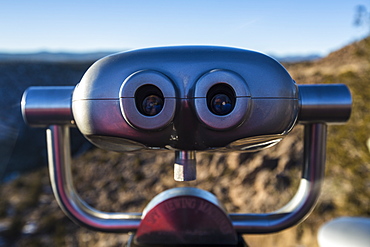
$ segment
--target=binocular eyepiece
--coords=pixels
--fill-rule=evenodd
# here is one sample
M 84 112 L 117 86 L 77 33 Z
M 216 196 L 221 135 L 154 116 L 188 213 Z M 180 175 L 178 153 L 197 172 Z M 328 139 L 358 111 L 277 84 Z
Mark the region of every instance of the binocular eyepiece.
M 346 85 L 297 85 L 282 65 L 270 57 L 260 53 L 236 48 L 197 46 L 184 47 L 168 47 L 137 50 L 111 55 L 98 61 L 90 67 L 76 87 L 30 87 L 24 95 L 22 106 L 24 119 L 31 125 L 76 125 L 86 138 L 101 148 L 116 151 L 156 150 L 160 149 L 175 150 L 178 163 L 196 162 L 186 157 L 193 157 L 192 152 L 208 150 L 235 151 L 255 151 L 276 144 L 286 136 L 297 122 L 341 123 L 348 120 L 351 110 L 351 95 Z
M 248 151 L 263 148 L 282 139 L 292 128 L 297 121 L 344 122 L 349 118 L 351 99 L 349 91 L 345 85 L 324 85 L 298 86 L 285 69 L 275 60 L 260 53 L 240 49 L 221 47 L 182 47 L 152 48 L 115 54 L 99 60 L 89 69 L 76 87 L 61 87 L 30 88 L 24 95 L 23 116 L 30 125 L 49 125 L 55 123 L 69 124 L 72 120 L 84 135 L 97 146 L 116 151 L 129 151 L 145 149 L 204 150 L 222 149 Z
M 159 88 L 153 85 L 148 84 L 137 89 L 135 93 L 135 97 L 136 107 L 138 111 L 142 114 L 146 116 L 154 116 L 160 113 L 163 107 L 164 103 L 164 98 L 163 94 Z M 231 87 L 224 83 L 220 83 L 213 86 L 207 93 L 207 105 L 209 109 L 213 114 L 218 115 L 226 115 L 230 113 L 233 109 L 235 105 L 235 92 Z

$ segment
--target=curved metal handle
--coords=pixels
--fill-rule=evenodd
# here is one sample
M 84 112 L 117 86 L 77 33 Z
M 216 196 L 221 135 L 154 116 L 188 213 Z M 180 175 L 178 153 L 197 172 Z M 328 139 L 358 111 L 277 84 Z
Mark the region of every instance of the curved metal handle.
M 77 223 L 93 230 L 108 232 L 119 232 L 126 233 L 137 229 L 141 219 L 141 214 L 135 213 L 110 213 L 99 211 L 91 207 L 80 198 L 74 187 L 72 178 L 71 167 L 70 140 L 69 127 L 65 126 L 51 125 L 47 131 L 47 141 L 49 165 L 49 173 L 54 194 L 59 205 L 67 216 Z
M 240 233 L 268 233 L 277 232 L 298 224 L 307 217 L 316 205 L 320 192 L 321 184 L 324 177 L 325 166 L 326 132 L 327 128 L 326 124 L 318 123 L 305 125 L 304 152 L 304 162 L 301 182 L 298 190 L 292 200 L 282 208 L 272 213 L 264 214 L 230 214 L 234 228 Z

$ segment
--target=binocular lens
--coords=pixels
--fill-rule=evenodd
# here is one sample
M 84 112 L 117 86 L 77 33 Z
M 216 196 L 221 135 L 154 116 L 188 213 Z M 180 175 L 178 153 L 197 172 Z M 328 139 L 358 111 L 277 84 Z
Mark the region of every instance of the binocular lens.
M 218 115 L 225 115 L 231 112 L 232 108 L 232 103 L 230 98 L 225 94 L 218 94 L 214 96 L 211 101 L 211 108 L 212 112 Z
M 150 116 L 154 116 L 156 115 L 162 110 L 163 106 L 163 99 L 157 95 L 150 95 L 145 98 L 144 99 L 142 103 L 142 110 L 144 115 Z
M 229 114 L 234 108 L 236 99 L 235 94 L 235 93 L 232 87 L 225 83 L 218 83 L 210 88 L 207 94 L 207 104 L 209 109 L 213 114 L 221 116 Z
M 136 106 L 140 113 L 146 116 L 154 116 L 160 113 L 163 108 L 164 104 L 164 98 L 163 94 L 159 88 L 153 85 L 149 84 L 139 87 L 135 94 L 135 98 Z

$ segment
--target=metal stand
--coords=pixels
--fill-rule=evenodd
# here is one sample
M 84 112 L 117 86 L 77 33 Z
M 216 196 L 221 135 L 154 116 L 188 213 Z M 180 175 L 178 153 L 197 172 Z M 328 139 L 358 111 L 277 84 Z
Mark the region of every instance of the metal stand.
M 325 159 L 326 131 L 326 125 L 321 123 L 305 125 L 304 150 L 304 161 L 302 177 L 299 189 L 291 201 L 284 207 L 274 212 L 265 214 L 231 214 L 224 216 L 230 219 L 230 223 L 236 234 L 255 233 L 270 233 L 280 231 L 290 227 L 304 220 L 313 209 L 317 201 L 320 191 L 321 183 L 323 179 Z M 69 128 L 66 126 L 59 126 L 55 125 L 48 128 L 47 132 L 47 136 L 49 160 L 49 169 L 51 181 L 55 196 L 62 210 L 74 221 L 79 224 L 94 230 L 106 232 L 116 232 L 124 233 L 140 231 L 141 223 L 151 221 L 145 218 L 146 214 L 136 213 L 112 213 L 102 212 L 95 209 L 86 204 L 78 195 L 74 188 L 72 179 L 69 140 Z M 212 208 L 218 209 L 222 208 L 217 201 L 206 199 L 210 196 L 205 196 L 204 191 L 200 193 L 197 189 L 197 192 L 192 191 L 190 195 L 185 193 L 184 196 L 197 196 L 196 201 L 205 200 L 210 204 Z M 176 193 L 166 193 L 167 200 L 174 200 L 178 195 L 179 191 Z M 207 216 L 209 220 L 216 220 L 214 213 Z M 167 220 L 177 221 L 179 216 L 174 217 L 176 218 L 166 217 Z M 197 222 L 198 218 L 186 218 L 186 220 Z M 185 211 L 191 214 L 197 213 L 189 208 Z M 188 232 L 190 236 L 197 237 L 196 231 L 192 233 Z M 160 204 L 151 207 L 157 210 Z M 175 215 L 181 215 L 185 212 L 182 211 Z M 187 217 L 186 214 L 182 217 Z

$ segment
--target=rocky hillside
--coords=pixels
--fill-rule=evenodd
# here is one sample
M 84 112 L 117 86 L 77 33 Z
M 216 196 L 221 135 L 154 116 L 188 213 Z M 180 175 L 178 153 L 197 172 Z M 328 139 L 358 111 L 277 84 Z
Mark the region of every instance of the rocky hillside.
M 313 62 L 297 64 L 287 64 L 286 67 L 293 77 L 300 83 L 343 83 L 349 86 L 353 99 L 353 105 L 351 117 L 348 123 L 343 126 L 330 126 L 329 130 L 327 154 L 327 177 L 322 198 L 323 201 L 330 201 L 334 207 L 333 215 L 370 215 L 370 209 L 370 107 L 370 37 L 352 44 L 330 54 L 326 58 Z
M 93 149 L 73 159 L 73 170 L 76 186 L 82 197 L 90 204 L 103 211 L 118 211 L 139 212 L 158 193 L 170 188 L 182 186 L 194 186 L 213 192 L 223 203 L 229 212 L 267 212 L 277 209 L 288 201 L 297 189 L 302 161 L 302 126 L 298 126 L 282 142 L 275 147 L 252 154 L 232 153 L 228 154 L 212 153 L 197 153 L 198 167 L 198 179 L 193 182 L 180 183 L 173 180 L 172 168 L 174 155 L 169 153 L 160 153 L 120 154 L 97 149 Z M 280 233 L 260 236 L 245 236 L 250 246 L 317 246 L 316 235 L 319 226 L 332 218 L 345 215 L 355 215 L 370 216 L 370 157 L 367 143 L 370 137 L 370 86 L 370 38 L 336 51 L 321 60 L 302 63 L 285 65 L 297 83 L 345 83 L 350 87 L 354 100 L 354 106 L 351 119 L 346 125 L 329 127 L 326 178 L 320 202 L 311 216 L 302 224 Z M 96 233 L 75 225 L 59 209 L 52 194 L 46 169 L 40 169 L 0 186 L 0 246 L 122 246 L 127 239 L 126 235 Z

